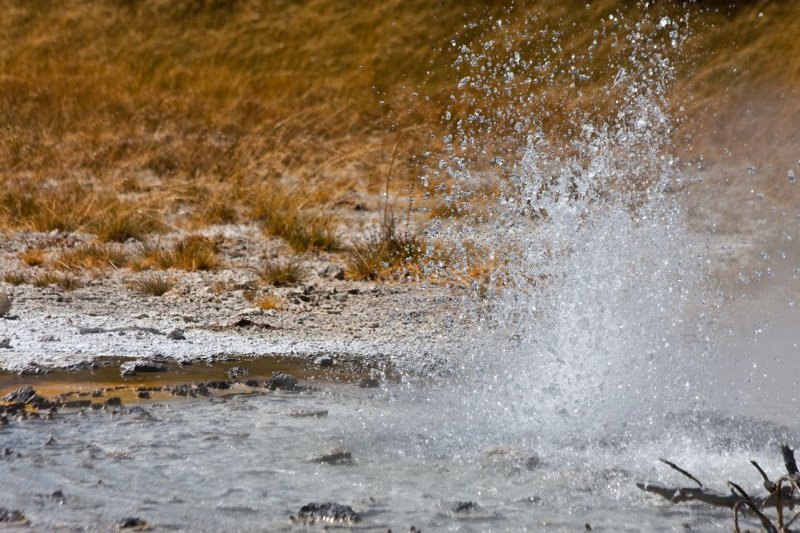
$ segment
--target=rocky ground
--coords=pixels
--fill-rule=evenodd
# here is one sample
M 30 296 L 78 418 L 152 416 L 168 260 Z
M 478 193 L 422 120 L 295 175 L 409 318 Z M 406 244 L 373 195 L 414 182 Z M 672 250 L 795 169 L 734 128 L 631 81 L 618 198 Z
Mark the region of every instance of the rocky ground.
M 0 281 L 0 291 L 8 295 L 12 307 L 0 319 L 0 371 L 32 372 L 83 365 L 101 357 L 161 357 L 178 361 L 219 359 L 227 356 L 252 357 L 280 354 L 314 357 L 322 354 L 422 370 L 456 349 L 455 343 L 464 325 L 459 319 L 464 292 L 461 288 L 411 281 L 381 283 L 345 280 L 342 256 L 322 253 L 302 256 L 300 264 L 305 278 L 299 285 L 281 288 L 263 285 L 252 269 L 264 258 L 278 256 L 285 244 L 267 237 L 255 226 L 214 226 L 201 232 L 218 239 L 222 268 L 201 272 L 170 271 L 163 273 L 175 282 L 175 287 L 162 296 L 147 296 L 130 288 L 130 282 L 145 274 L 125 269 L 80 272 L 83 286 L 69 292 L 56 285 L 40 287 L 27 283 L 13 285 Z M 0 240 L 0 273 L 25 272 L 32 276 L 48 267 L 27 267 L 19 255 L 29 248 L 69 248 L 91 240 L 91 236 L 74 234 L 15 232 Z M 275 296 L 281 303 L 280 309 L 263 310 L 254 304 L 253 294 Z M 160 243 L 169 243 L 182 237 L 177 234 L 159 236 Z M 130 242 L 121 246 L 133 253 L 140 243 Z

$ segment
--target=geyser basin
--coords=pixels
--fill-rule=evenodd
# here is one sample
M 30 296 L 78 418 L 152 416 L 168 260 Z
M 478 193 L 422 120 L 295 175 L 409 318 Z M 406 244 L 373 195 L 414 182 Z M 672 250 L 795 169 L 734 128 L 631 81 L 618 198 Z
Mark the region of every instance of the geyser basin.
M 577 531 L 589 523 L 595 531 L 673 531 L 677 524 L 703 531 L 729 531 L 729 512 L 688 506 L 671 507 L 646 497 L 633 485 L 638 479 L 675 480 L 676 475 L 654 459 L 664 452 L 709 484 L 720 486 L 732 475 L 741 480 L 741 467 L 751 457 L 758 457 L 768 470 L 778 468 L 773 444 L 785 438 L 797 442 L 800 436 L 784 428 L 747 419 L 672 413 L 664 418 L 662 432 L 609 435 L 607 439 L 543 438 L 538 427 L 509 427 L 498 433 L 488 420 L 487 431 L 480 435 L 449 431 L 448 418 L 457 426 L 463 413 L 450 404 L 433 404 L 429 400 L 447 401 L 448 380 L 424 386 L 394 385 L 365 389 L 354 384 L 313 380 L 316 390 L 297 393 L 269 391 L 256 395 L 195 399 L 91 411 L 64 411 L 50 420 L 12 420 L 2 429 L 0 507 L 22 511 L 35 530 L 79 528 L 104 532 L 126 517 L 138 517 L 155 528 L 194 531 L 239 530 L 291 531 L 306 528 L 290 520 L 305 503 L 330 501 L 350 506 L 362 516 L 358 529 L 406 531 L 412 525 L 424 531 Z M 330 465 L 319 459 L 334 448 L 350 451 L 351 461 Z M 744 483 L 747 489 L 758 485 L 757 474 Z

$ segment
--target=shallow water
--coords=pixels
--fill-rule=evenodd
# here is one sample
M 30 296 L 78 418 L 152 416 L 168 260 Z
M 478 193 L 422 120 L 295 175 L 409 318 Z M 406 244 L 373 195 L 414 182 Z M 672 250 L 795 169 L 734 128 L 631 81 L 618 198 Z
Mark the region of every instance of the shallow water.
M 112 411 L 59 414 L 55 420 L 13 421 L 0 431 L 0 443 L 13 451 L 1 459 L 0 507 L 22 510 L 35 530 L 108 529 L 125 516 L 137 516 L 160 530 L 297 530 L 318 528 L 291 523 L 290 518 L 306 503 L 329 501 L 349 505 L 364 516 L 357 529 L 405 531 L 412 525 L 427 531 L 577 531 L 589 523 L 597 531 L 731 530 L 730 511 L 688 505 L 672 506 L 645 496 L 633 483 L 653 479 L 685 486 L 680 476 L 656 461 L 665 452 L 709 485 L 722 489 L 729 478 L 758 494 L 759 478 L 746 462 L 756 457 L 770 474 L 782 471 L 776 443 L 800 436 L 782 427 L 748 419 L 672 413 L 645 430 L 640 427 L 601 439 L 580 438 L 580 430 L 559 439 L 542 433 L 546 428 L 510 427 L 498 432 L 487 419 L 487 432 L 477 435 L 439 426 L 439 420 L 459 419 L 459 412 L 428 408 L 428 398 L 442 394 L 441 384 L 426 386 L 389 385 L 379 389 L 361 389 L 353 385 L 331 383 L 316 391 L 180 401 Z M 334 446 L 352 451 L 353 464 L 328 465 L 309 460 Z M 452 511 L 457 502 L 475 501 L 481 509 L 463 516 Z M 297 417 L 297 413 L 327 410 L 327 416 Z M 60 489 L 64 499 L 49 497 Z M 43 445 L 52 435 L 55 445 Z

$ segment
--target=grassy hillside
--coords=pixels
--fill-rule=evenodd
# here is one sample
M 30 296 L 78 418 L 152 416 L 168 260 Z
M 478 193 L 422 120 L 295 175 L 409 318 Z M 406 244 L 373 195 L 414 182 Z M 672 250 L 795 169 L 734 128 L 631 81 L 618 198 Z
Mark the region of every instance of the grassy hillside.
M 263 217 L 264 209 L 290 199 L 296 210 L 354 204 L 357 193 L 380 191 L 395 155 L 393 187 L 403 191 L 434 163 L 446 134 L 456 132 L 490 139 L 498 152 L 514 145 L 516 117 L 535 115 L 545 134 L 560 140 L 575 135 L 575 109 L 613 121 L 614 97 L 607 89 L 620 66 L 630 63 L 630 46 L 615 20 L 637 21 L 646 9 L 623 0 L 546 0 L 523 2 L 388 0 L 378 3 L 336 1 L 176 0 L 0 0 L 0 214 L 6 227 L 82 229 L 102 234 L 109 219 L 139 217 L 154 228 L 165 220 L 179 227 Z M 676 21 L 687 15 L 691 31 L 684 46 L 669 59 L 677 66 L 675 85 L 667 94 L 683 120 L 677 139 L 693 157 L 702 152 L 708 159 L 725 147 L 746 158 L 790 162 L 798 139 L 800 55 L 794 53 L 800 5 L 792 1 L 658 2 L 649 9 L 651 26 L 667 15 Z M 516 81 L 495 92 L 478 85 L 456 90 L 458 82 L 481 66 L 489 68 L 478 76 L 493 87 L 516 50 L 534 66 L 549 62 L 551 71 L 530 73 L 517 64 Z M 479 110 L 487 120 L 456 122 Z M 598 29 L 603 33 L 599 44 L 587 53 Z M 584 70 L 580 79 L 569 68 L 576 64 Z M 525 76 L 540 80 L 532 84 L 517 83 Z M 467 154 L 475 159 L 488 155 L 480 150 Z M 441 120 L 448 110 L 455 119 Z M 619 31 L 618 42 L 608 36 Z

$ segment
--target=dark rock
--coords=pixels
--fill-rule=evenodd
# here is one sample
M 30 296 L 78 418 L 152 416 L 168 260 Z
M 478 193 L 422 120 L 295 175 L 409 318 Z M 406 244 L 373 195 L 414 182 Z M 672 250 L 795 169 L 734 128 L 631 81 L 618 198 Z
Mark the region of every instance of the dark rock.
M 141 360 L 130 361 L 120 364 L 121 375 L 124 377 L 132 376 L 137 373 L 158 372 L 163 372 L 168 370 L 168 366 L 164 363 L 147 359 L 139 359 Z
M 196 394 L 200 395 L 201 396 L 210 396 L 210 392 L 208 387 L 206 384 L 202 383 L 198 385 L 197 385 L 194 390 Z
M 300 410 L 292 411 L 288 413 L 290 417 L 303 418 L 319 418 L 324 417 L 328 415 L 328 410 L 322 409 L 302 409 Z
M 104 393 L 102 390 L 98 389 L 94 391 L 91 394 L 92 397 L 100 397 L 104 395 Z
M 117 524 L 117 528 L 121 530 L 124 529 L 134 529 L 141 530 L 147 528 L 148 524 L 143 520 L 137 517 L 127 517 L 120 520 Z
M 57 442 L 53 436 L 50 436 L 46 442 L 44 444 L 45 447 L 52 447 L 57 445 Z
M 172 330 L 167 336 L 168 339 L 175 340 L 185 340 L 185 330 L 180 328 L 175 328 L 177 329 Z
M 122 402 L 120 397 L 111 397 L 106 400 L 105 404 L 108 406 L 121 406 Z
M 137 393 L 137 397 L 141 399 L 150 399 L 151 397 L 150 393 L 147 391 L 140 391 Z
M 477 511 L 481 509 L 477 503 L 473 502 L 456 502 L 452 508 L 452 512 L 457 513 L 469 513 Z
M 298 518 L 306 523 L 313 523 L 318 520 L 326 522 L 359 522 L 362 517 L 349 506 L 332 503 L 326 503 L 318 504 L 313 502 L 302 507 L 298 513 Z
M 358 383 L 359 388 L 376 388 L 380 386 L 380 381 L 376 379 L 372 378 L 363 378 Z
M 352 455 L 349 450 L 342 448 L 335 448 L 330 450 L 325 451 L 321 455 L 311 458 L 310 462 L 316 463 L 337 465 L 342 464 L 352 464 Z
M 91 405 L 91 409 L 95 410 L 99 410 L 104 408 L 105 407 L 104 404 L 100 403 L 92 403 Z
M 7 315 L 10 311 L 12 307 L 11 301 L 8 295 L 4 292 L 0 292 L 0 317 Z
M 224 390 L 230 389 L 230 384 L 225 381 L 209 381 L 204 383 L 206 387 L 215 389 Z
M 11 349 L 12 347 L 10 338 L 0 338 L 0 348 L 3 349 Z
M 319 277 L 329 278 L 337 280 L 345 280 L 345 269 L 338 265 L 330 265 L 318 271 Z
M 182 385 L 176 385 L 168 390 L 174 396 L 195 396 L 194 392 L 189 385 L 184 384 Z
M 259 387 L 259 384 L 257 380 L 247 380 L 243 383 L 247 386 L 250 387 Z
M 320 356 L 314 359 L 314 364 L 321 367 L 330 367 L 334 365 L 334 360 L 331 356 L 323 355 L 325 356 Z
M 63 403 L 62 406 L 66 408 L 81 408 L 88 407 L 92 404 L 91 400 L 85 399 L 80 400 L 74 400 L 68 401 Z
M 249 370 L 243 367 L 236 366 L 228 369 L 227 374 L 229 378 L 235 380 L 239 379 L 244 376 L 250 374 Z
M 242 328 L 250 327 L 256 324 L 253 321 L 246 318 L 240 318 L 240 319 L 233 323 L 232 325 L 233 327 Z
M 9 524 L 23 524 L 27 523 L 27 519 L 21 511 L 16 510 L 12 510 L 0 507 L 0 523 Z
M 286 390 L 298 390 L 298 379 L 289 374 L 281 372 L 276 372 L 265 384 L 266 388 L 273 391 L 277 389 Z
M 65 496 L 62 490 L 57 490 L 52 493 L 49 496 L 51 500 L 58 501 L 59 503 L 63 503 L 65 499 Z
M 52 402 L 49 401 L 37 394 L 31 386 L 25 386 L 0 398 L 0 401 L 18 404 L 23 404 L 30 405 L 37 408 L 46 408 L 52 406 Z
M 4 415 L 0 415 L 0 428 L 9 424 L 7 417 Z

